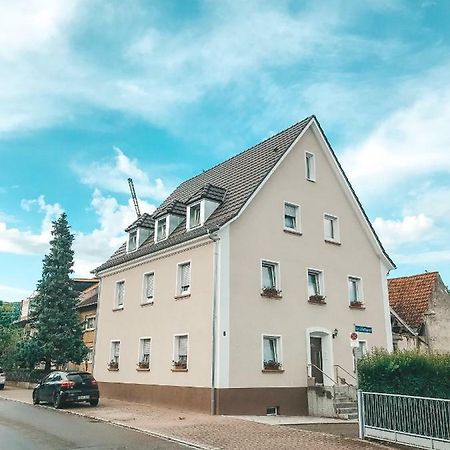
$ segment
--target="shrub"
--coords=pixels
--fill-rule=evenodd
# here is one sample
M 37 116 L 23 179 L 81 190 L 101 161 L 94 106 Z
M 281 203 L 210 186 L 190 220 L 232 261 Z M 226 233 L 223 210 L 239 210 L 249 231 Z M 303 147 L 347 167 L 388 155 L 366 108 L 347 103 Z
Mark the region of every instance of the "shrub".
M 376 350 L 362 359 L 358 363 L 358 375 L 359 387 L 364 391 L 438 398 L 450 398 L 450 353 L 426 353 L 415 351 L 401 351 L 393 353 L 389 353 L 383 350 Z

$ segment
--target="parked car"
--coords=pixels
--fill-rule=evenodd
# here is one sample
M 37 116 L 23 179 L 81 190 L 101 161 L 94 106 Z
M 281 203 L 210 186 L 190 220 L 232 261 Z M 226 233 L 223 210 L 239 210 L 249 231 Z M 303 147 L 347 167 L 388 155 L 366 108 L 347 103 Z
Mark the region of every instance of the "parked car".
M 34 388 L 32 396 L 33 400 L 33 404 L 38 404 L 42 402 L 52 403 L 55 408 L 61 408 L 65 403 L 74 402 L 88 402 L 92 406 L 97 406 L 99 401 L 99 391 L 97 383 L 95 379 L 90 373 L 84 372 L 74 372 L 54 371 L 44 377 L 38 385 Z
M 0 368 L 0 390 L 2 390 L 4 388 L 6 380 L 6 377 L 4 372 L 2 368 Z

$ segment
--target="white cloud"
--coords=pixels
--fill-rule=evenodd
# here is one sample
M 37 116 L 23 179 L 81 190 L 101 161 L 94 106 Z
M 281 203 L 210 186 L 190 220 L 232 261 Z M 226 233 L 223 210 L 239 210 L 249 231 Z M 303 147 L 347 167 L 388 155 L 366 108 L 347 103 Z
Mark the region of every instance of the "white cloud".
M 44 217 L 41 224 L 40 230 L 37 234 L 29 230 L 22 230 L 12 227 L 8 227 L 7 222 L 0 222 L 0 252 L 6 253 L 25 254 L 38 254 L 43 253 L 47 250 L 49 241 L 51 237 L 52 220 L 54 220 L 64 211 L 58 203 L 52 204 L 46 203 L 43 194 L 36 199 L 32 200 L 22 200 L 21 204 L 23 209 L 27 211 L 31 211 L 33 207 L 37 206 L 40 213 L 44 213 Z
M 87 166 L 74 166 L 75 171 L 79 174 L 82 183 L 112 192 L 130 194 L 127 178 L 132 177 L 138 196 L 147 197 L 159 200 L 165 199 L 170 193 L 161 178 L 157 177 L 154 181 L 150 180 L 148 175 L 143 170 L 138 167 L 137 161 L 126 156 L 121 149 L 115 147 L 115 160 L 103 163 L 94 162 Z
M 23 299 L 25 296 L 30 295 L 30 291 L 28 290 L 18 288 L 5 285 L 0 285 L 0 300 L 7 301 L 17 301 Z
M 386 246 L 389 249 L 394 249 L 406 244 L 422 242 L 429 240 L 430 236 L 429 234 L 433 227 L 433 220 L 422 214 L 415 216 L 408 216 L 404 217 L 400 220 L 387 220 L 379 217 L 374 220 L 373 224 L 381 240 Z

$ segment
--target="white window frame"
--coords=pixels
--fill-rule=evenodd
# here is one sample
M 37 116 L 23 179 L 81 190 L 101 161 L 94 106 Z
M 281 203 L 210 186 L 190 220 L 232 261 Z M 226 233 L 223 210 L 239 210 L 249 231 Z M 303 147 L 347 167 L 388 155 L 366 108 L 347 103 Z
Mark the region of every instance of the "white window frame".
M 155 272 L 153 271 L 148 271 L 143 274 L 143 285 L 142 283 L 143 288 L 141 305 L 153 304 L 154 303 L 155 293 Z M 153 276 L 153 288 L 152 297 L 150 298 L 147 297 L 147 292 L 146 279 L 147 275 L 151 275 L 152 274 Z
M 187 207 L 187 221 L 186 219 L 187 225 L 187 229 L 188 231 L 199 227 L 203 225 L 204 221 L 205 210 L 203 201 L 199 201 L 192 204 Z M 199 222 L 197 225 L 193 226 L 191 224 L 191 208 L 197 207 L 195 206 L 199 206 L 200 210 Z
M 309 287 L 309 273 L 311 272 L 316 273 L 319 277 L 319 294 L 315 294 L 325 297 L 325 288 L 324 275 L 324 271 L 320 269 L 309 267 L 308 266 L 306 273 L 307 277 L 306 278 L 307 283 L 306 284 L 307 296 L 308 300 L 310 296 Z
M 279 291 L 281 291 L 281 271 L 280 262 L 267 259 L 261 259 L 260 262 L 260 286 L 261 292 L 264 288 L 263 266 L 264 263 L 269 264 L 274 266 L 275 270 L 275 284 L 274 288 L 278 290 Z
M 283 228 L 284 230 L 289 232 L 301 234 L 302 233 L 301 218 L 301 206 L 295 203 L 288 201 L 284 201 L 283 204 Z M 286 205 L 294 207 L 296 210 L 296 214 L 295 219 L 296 223 L 296 227 L 294 228 L 287 227 L 285 222 L 286 210 Z
M 94 351 L 94 347 L 88 347 L 88 354 L 86 356 L 85 362 L 90 363 L 92 364 L 93 360 Z
M 264 365 L 264 339 L 267 338 L 273 338 L 277 339 L 277 355 L 278 357 L 276 362 L 278 362 L 281 364 L 280 369 L 284 368 L 283 357 L 283 353 L 282 348 L 283 350 L 282 341 L 282 335 L 275 334 L 269 333 L 263 333 L 261 336 L 261 366 L 262 370 L 265 370 Z
M 154 234 L 154 239 L 155 243 L 161 242 L 167 239 L 169 234 L 169 216 L 167 215 L 156 219 L 155 223 Z M 159 239 L 158 229 L 159 223 L 164 220 L 165 222 L 165 237 L 161 239 Z
M 190 350 L 190 344 L 189 333 L 185 332 L 186 333 L 179 333 L 174 335 L 173 344 L 173 348 L 172 361 L 179 361 L 179 357 L 178 350 L 177 342 L 180 337 L 187 337 L 187 341 L 186 350 L 187 353 L 186 358 L 186 370 L 187 370 L 189 366 L 189 362 L 190 356 L 189 358 Z
M 117 280 L 115 283 L 114 304 L 114 310 L 119 310 L 124 309 L 125 297 L 125 291 L 126 287 L 125 286 L 126 284 L 124 279 L 120 280 Z M 123 294 L 122 303 L 120 306 L 118 303 L 118 285 L 122 283 L 123 285 Z
M 315 154 L 309 151 L 305 151 L 305 176 L 306 180 L 314 182 L 316 181 L 316 161 Z M 312 166 L 308 164 L 308 160 L 312 162 Z M 309 171 L 310 173 L 308 177 L 308 167 L 309 166 Z
M 94 314 L 90 315 L 86 315 L 85 318 L 85 326 L 84 331 L 91 331 L 95 330 L 96 315 Z M 88 323 L 89 319 L 93 319 L 94 321 L 94 326 L 90 328 L 88 328 Z
M 347 278 L 347 285 L 348 299 L 349 305 L 353 305 L 352 301 L 351 303 L 349 286 L 350 280 L 356 280 L 357 282 L 357 292 L 358 296 L 357 298 L 357 302 L 360 302 L 364 304 L 364 297 L 363 282 L 361 277 L 353 275 L 348 275 Z
M 339 217 L 333 214 L 324 212 L 323 216 L 324 234 L 324 240 L 327 242 L 340 243 L 340 224 Z M 335 237 L 331 238 L 327 237 L 327 220 L 331 220 L 333 223 L 333 229 Z
M 128 233 L 128 237 L 126 247 L 126 252 L 128 253 L 133 252 L 137 250 L 139 246 L 139 237 L 140 239 L 139 232 L 139 228 L 134 229 L 136 230 L 132 230 Z M 130 237 L 131 233 L 133 233 L 136 232 L 136 244 L 135 248 L 130 250 Z
M 192 264 L 191 260 L 187 260 L 179 263 L 177 263 L 176 278 L 176 289 L 175 298 L 179 298 L 186 297 L 191 295 L 192 285 Z M 189 289 L 186 291 L 182 292 L 181 285 L 181 266 L 185 265 L 189 263 L 190 271 L 190 280 Z
M 110 361 L 115 361 L 114 359 L 113 344 L 118 343 L 119 345 L 119 353 L 117 361 L 119 367 L 120 365 L 120 356 L 121 344 L 121 340 L 117 339 L 114 339 L 110 341 Z
M 144 336 L 146 337 L 141 337 L 139 338 L 138 357 L 138 362 L 143 362 L 143 358 L 144 354 L 143 355 L 144 345 L 144 340 L 148 340 L 150 341 L 150 345 L 149 360 L 148 362 L 150 367 L 152 356 L 152 338 L 149 336 Z

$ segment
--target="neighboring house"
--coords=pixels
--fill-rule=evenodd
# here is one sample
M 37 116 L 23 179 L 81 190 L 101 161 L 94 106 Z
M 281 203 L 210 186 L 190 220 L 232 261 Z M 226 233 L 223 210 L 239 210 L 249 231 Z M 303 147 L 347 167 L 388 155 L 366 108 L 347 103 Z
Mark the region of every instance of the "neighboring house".
M 353 348 L 355 344 L 364 351 L 376 346 L 392 349 L 386 274 L 395 267 L 383 248 L 323 132 L 316 118 L 311 116 L 255 146 L 181 184 L 151 215 L 145 214 L 126 229 L 128 240 L 95 272 L 100 281 L 94 373 L 103 395 L 143 402 L 154 402 L 222 414 L 307 414 L 307 384 L 331 385 L 339 366 L 351 374 L 353 370 Z M 355 342 L 349 338 L 356 328 L 361 329 Z
M 425 349 L 433 351 L 449 351 L 450 347 L 450 294 L 448 289 L 444 284 L 438 272 L 430 272 L 406 277 L 394 278 L 388 280 L 393 340 L 394 349 Z

